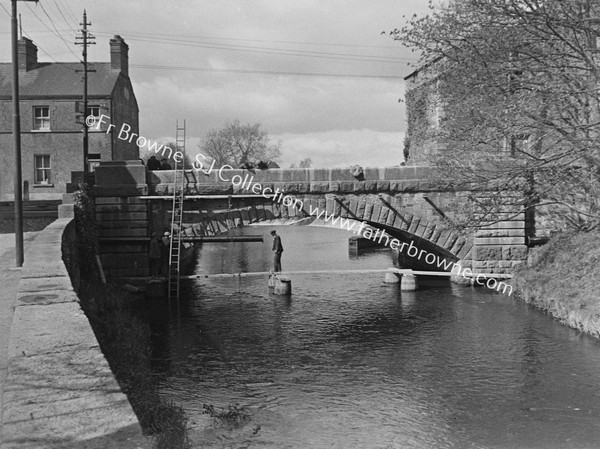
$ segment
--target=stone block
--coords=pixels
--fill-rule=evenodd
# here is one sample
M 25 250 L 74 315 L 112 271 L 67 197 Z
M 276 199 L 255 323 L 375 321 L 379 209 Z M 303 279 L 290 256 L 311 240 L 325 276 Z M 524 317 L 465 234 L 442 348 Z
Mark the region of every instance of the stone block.
M 147 212 L 147 204 L 132 204 L 124 203 L 122 204 L 96 204 L 95 209 L 96 213 L 125 212 Z
M 311 181 L 312 181 L 323 182 L 321 181 L 328 182 L 330 179 L 330 171 L 327 169 L 311 169 Z
M 486 261 L 474 261 L 476 260 L 472 261 L 472 268 L 475 272 L 475 270 L 484 269 L 488 267 L 488 262 Z
M 111 161 L 101 162 L 95 169 L 95 181 L 96 187 L 100 187 L 116 185 L 146 185 L 146 167 L 137 159 L 132 161 Z
M 310 187 L 310 192 L 319 193 L 324 193 L 329 191 L 329 182 L 311 182 Z
M 201 195 L 224 194 L 233 194 L 234 190 L 232 184 L 200 184 L 195 186 L 195 193 Z
M 356 215 L 359 220 L 361 220 L 364 218 L 365 212 L 366 203 L 363 201 L 361 201 L 357 203 Z
M 472 242 L 468 241 L 462 246 L 462 247 L 458 253 L 456 254 L 459 259 L 466 259 L 470 257 L 472 250 L 473 246 Z
M 106 221 L 119 221 L 142 220 L 146 220 L 148 215 L 146 212 L 110 212 L 106 213 L 102 212 L 96 213 L 96 218 L 99 223 Z
M 354 190 L 354 184 L 356 183 L 349 181 L 343 181 L 339 183 L 340 188 L 338 189 L 342 192 L 353 192 Z
M 480 238 L 491 237 L 520 237 L 525 236 L 525 228 L 517 229 L 510 229 L 504 228 L 506 229 L 480 229 L 476 231 L 475 236 Z
M 425 229 L 421 235 L 422 238 L 428 240 L 430 240 L 432 236 L 433 232 L 435 228 L 435 225 L 431 223 L 426 223 Z
M 74 204 L 61 204 L 59 205 L 58 206 L 58 218 L 74 218 Z
M 381 181 L 377 181 L 377 191 L 380 192 L 388 192 L 390 189 L 390 183 L 389 181 L 385 181 L 379 180 Z
M 369 181 L 365 181 L 365 192 L 376 192 L 377 190 L 377 181 L 373 181 L 367 180 Z
M 475 245 L 473 248 L 472 258 L 476 261 L 502 260 L 503 256 L 502 247 L 498 246 L 485 246 Z
M 505 260 L 512 261 L 517 260 L 521 261 L 523 260 L 527 260 L 528 252 L 528 248 L 525 246 L 510 246 L 502 248 L 502 259 Z
M 494 237 L 480 238 L 476 237 L 474 243 L 477 245 L 525 245 L 525 236 L 522 237 Z
M 366 184 L 366 182 L 364 181 L 355 181 L 354 184 L 354 192 L 357 193 L 361 192 L 365 192 Z
M 291 183 L 287 182 L 289 183 L 284 183 L 283 186 L 282 190 L 286 193 L 297 193 L 299 190 L 299 184 L 297 183 Z
M 418 228 L 421 221 L 420 217 L 416 217 L 416 215 L 411 222 L 409 229 L 408 227 L 408 232 L 412 234 L 414 234 Z
M 382 209 L 382 205 L 384 207 L 386 207 L 381 204 L 383 203 L 377 203 L 373 205 L 373 208 L 371 216 L 371 221 L 375 222 L 379 222 L 379 217 Z
M 118 221 L 98 221 L 99 228 L 104 229 L 125 229 L 144 228 L 144 229 L 148 228 L 148 222 L 145 220 L 122 220 Z
M 330 192 L 339 192 L 340 190 L 340 182 L 338 181 L 332 181 L 329 183 L 328 190 Z
M 401 191 L 404 192 L 415 192 L 419 190 L 419 181 L 415 180 L 403 180 L 401 184 Z
M 93 196 L 113 196 L 117 195 L 126 196 L 137 196 L 148 195 L 148 184 L 113 184 L 111 185 L 97 185 L 93 186 L 92 191 Z
M 102 237 L 147 237 L 148 230 L 144 228 L 145 229 L 99 229 L 99 236 Z
M 363 220 L 367 221 L 371 220 L 372 215 L 373 211 L 373 204 L 369 203 L 365 203 L 365 207 L 364 211 Z

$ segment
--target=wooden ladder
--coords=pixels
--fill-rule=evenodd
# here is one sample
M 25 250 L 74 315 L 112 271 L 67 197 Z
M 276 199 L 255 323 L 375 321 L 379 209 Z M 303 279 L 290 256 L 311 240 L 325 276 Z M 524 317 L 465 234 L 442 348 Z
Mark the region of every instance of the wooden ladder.
M 174 160 L 175 168 L 172 206 L 171 229 L 170 255 L 169 260 L 168 293 L 169 300 L 174 299 L 180 300 L 180 265 L 182 245 L 181 243 L 184 205 L 185 185 L 185 119 L 181 128 L 178 120 L 176 126 L 176 152 L 180 152 L 184 155 L 180 163 Z

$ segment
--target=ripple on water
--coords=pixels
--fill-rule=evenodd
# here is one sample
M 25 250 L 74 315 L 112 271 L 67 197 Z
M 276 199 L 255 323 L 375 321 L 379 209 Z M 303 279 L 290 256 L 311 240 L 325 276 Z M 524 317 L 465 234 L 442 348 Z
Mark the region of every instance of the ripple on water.
M 203 279 L 193 300 L 182 302 L 180 315 L 157 314 L 155 356 L 163 359 L 156 365 L 163 379 L 162 393 L 182 403 L 194 425 L 191 436 L 205 448 L 261 447 L 266 448 L 505 448 L 593 448 L 600 442 L 600 345 L 507 297 L 478 289 L 424 284 L 418 292 L 400 292 L 397 286 L 382 285 L 380 276 L 370 275 L 345 275 L 294 276 L 291 299 L 270 295 L 263 279 Z M 334 268 L 382 268 L 392 265 L 388 255 L 380 252 L 357 259 L 347 259 L 347 236 L 306 234 L 301 228 L 284 229 L 284 266 L 290 269 L 315 269 L 322 262 Z M 236 252 L 213 249 L 202 254 L 199 262 L 238 271 L 265 271 L 271 262 L 269 248 L 236 245 Z M 202 404 L 225 407 L 238 402 L 250 415 L 252 420 L 237 428 L 227 428 L 203 414 Z M 326 246 L 318 246 L 323 238 L 329 239 Z

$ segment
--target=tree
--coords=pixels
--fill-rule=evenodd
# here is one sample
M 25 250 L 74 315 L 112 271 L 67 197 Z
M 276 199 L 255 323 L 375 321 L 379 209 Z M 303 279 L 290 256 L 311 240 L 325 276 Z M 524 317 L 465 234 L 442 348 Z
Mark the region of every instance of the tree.
M 413 152 L 418 143 L 414 133 L 441 142 L 443 149 L 433 157 L 433 163 L 458 184 L 470 184 L 474 188 L 495 185 L 496 197 L 483 202 L 473 197 L 471 205 L 485 216 L 493 213 L 495 206 L 502 204 L 501 198 L 520 183 L 526 185 L 529 201 L 522 206 L 529 209 L 540 199 L 540 205 L 552 206 L 553 218 L 562 217 L 560 225 L 580 229 L 591 229 L 600 223 L 600 211 L 596 199 L 600 191 L 600 148 L 598 139 L 600 128 L 600 70 L 597 40 L 599 33 L 600 6 L 596 0 L 461 0 L 444 9 L 432 9 L 427 17 L 414 17 L 403 29 L 391 31 L 391 35 L 422 54 L 420 65 L 429 64 L 429 88 L 434 89 L 442 108 L 439 126 L 415 126 L 407 146 Z
M 213 129 L 208 132 L 199 146 L 201 151 L 205 156 L 209 156 L 215 160 L 217 166 L 230 165 L 236 168 L 247 162 L 254 162 L 258 160 L 268 161 L 278 159 L 281 155 L 280 146 L 280 142 L 274 144 L 269 141 L 268 133 L 262 128 L 260 123 L 241 125 L 237 119 L 233 122 L 228 122 L 221 130 Z
M 290 168 L 310 168 L 312 165 L 312 159 L 310 158 L 305 158 L 299 162 L 298 167 L 296 167 L 295 163 L 290 164 Z

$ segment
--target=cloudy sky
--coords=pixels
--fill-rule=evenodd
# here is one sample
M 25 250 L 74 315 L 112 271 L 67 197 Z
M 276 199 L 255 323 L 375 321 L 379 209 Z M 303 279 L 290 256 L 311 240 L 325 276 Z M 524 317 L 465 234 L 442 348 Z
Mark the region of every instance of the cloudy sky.
M 38 56 L 41 61 L 77 61 L 82 49 L 72 44 L 85 7 L 97 43 L 89 52 L 89 61 L 109 61 L 109 39 L 115 34 L 121 35 L 130 46 L 130 74 L 140 109 L 140 134 L 149 139 L 165 140 L 174 136 L 176 119 L 187 119 L 188 152 L 197 152 L 197 143 L 206 132 L 237 119 L 244 123 L 260 122 L 274 140 L 282 143 L 282 168 L 310 156 L 314 166 L 344 167 L 355 164 L 370 166 L 396 165 L 402 161 L 402 148 L 406 122 L 403 104 L 398 101 L 404 94 L 403 77 L 409 73 L 416 56 L 381 32 L 401 27 L 410 15 L 427 13 L 427 0 L 202 0 L 198 1 L 166 0 L 42 0 L 38 3 L 18 2 L 24 33 L 39 46 Z M 0 0 L 0 49 L 0 60 L 10 62 L 10 0 Z

